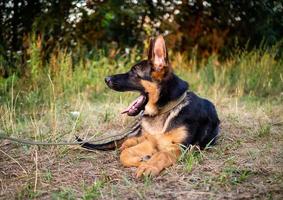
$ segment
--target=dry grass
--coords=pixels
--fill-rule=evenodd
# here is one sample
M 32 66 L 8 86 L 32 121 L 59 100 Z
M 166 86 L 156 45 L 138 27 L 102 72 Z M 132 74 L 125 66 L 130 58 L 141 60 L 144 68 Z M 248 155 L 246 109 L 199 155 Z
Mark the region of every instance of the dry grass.
M 202 152 L 195 150 L 189 151 L 179 163 L 167 169 L 159 176 L 154 178 L 146 177 L 140 181 L 132 177 L 136 169 L 124 169 L 118 161 L 118 151 L 102 152 L 97 151 L 91 152 L 75 147 L 37 147 L 22 146 L 6 141 L 0 141 L 0 199 L 88 199 L 253 199 L 283 199 L 283 154 L 282 150 L 283 142 L 283 109 L 281 105 L 268 102 L 263 103 L 244 101 L 231 97 L 215 96 L 211 98 L 216 104 L 221 120 L 221 136 L 217 145 Z M 16 123 L 16 119 L 23 117 L 11 115 L 11 109 L 3 109 L 2 119 L 7 119 L 6 126 L 10 123 L 14 124 L 12 135 L 17 137 L 20 131 L 22 137 L 29 137 L 34 139 L 51 140 L 72 140 L 74 133 L 87 138 L 93 137 L 94 133 L 100 133 L 107 130 L 123 128 L 129 120 L 125 117 L 118 117 L 120 108 L 126 105 L 129 98 L 125 100 L 111 94 L 101 102 L 91 102 L 82 96 L 78 96 L 69 102 L 70 106 L 58 106 L 52 110 L 38 110 L 28 114 L 22 112 L 23 116 L 28 116 L 25 123 Z M 70 111 L 79 111 L 82 115 L 77 119 L 70 116 Z
M 216 105 L 221 121 L 221 136 L 217 145 L 201 152 L 195 148 L 185 153 L 177 164 L 165 170 L 160 176 L 153 178 L 146 177 L 140 180 L 133 179 L 135 169 L 124 169 L 118 161 L 119 151 L 105 152 L 89 152 L 78 147 L 58 146 L 49 147 L 23 146 L 6 141 L 0 141 L 0 199 L 157 199 L 283 199 L 283 158 L 282 153 L 283 133 L 282 59 L 276 59 L 276 48 L 275 51 L 257 50 L 237 54 L 219 65 L 217 58 L 212 57 L 199 63 L 187 60 L 184 55 L 174 56 L 173 64 L 178 75 L 189 82 L 192 89 L 212 100 Z M 72 63 L 70 55 L 62 51 L 43 66 L 38 59 L 39 48 L 31 48 L 31 62 L 27 65 L 26 77 L 11 76 L 6 79 L 0 79 L 0 131 L 4 130 L 10 136 L 42 141 L 72 141 L 75 134 L 91 140 L 98 134 L 111 130 L 121 130 L 131 121 L 126 117 L 119 114 L 134 96 L 130 93 L 118 93 L 107 90 L 102 78 L 108 75 L 124 72 L 135 62 L 137 52 L 133 51 L 130 56 L 121 56 L 116 59 L 109 59 L 107 55 L 102 54 L 96 58 L 82 59 L 77 63 Z

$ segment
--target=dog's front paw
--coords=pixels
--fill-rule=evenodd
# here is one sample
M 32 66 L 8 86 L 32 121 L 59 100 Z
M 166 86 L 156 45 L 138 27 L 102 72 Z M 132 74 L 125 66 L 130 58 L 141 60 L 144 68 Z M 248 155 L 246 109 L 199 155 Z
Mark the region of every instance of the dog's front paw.
M 147 176 L 155 176 L 159 174 L 160 173 L 160 169 L 157 167 L 146 163 L 142 163 L 138 168 L 136 174 L 136 178 L 140 178 L 142 175 Z

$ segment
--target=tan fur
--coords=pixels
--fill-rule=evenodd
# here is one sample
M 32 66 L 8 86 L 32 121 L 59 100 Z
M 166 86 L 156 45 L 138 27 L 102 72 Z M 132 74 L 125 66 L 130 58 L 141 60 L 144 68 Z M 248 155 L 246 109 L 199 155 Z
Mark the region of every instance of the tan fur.
M 154 135 L 154 136 L 157 141 L 157 146 L 160 151 L 167 150 L 169 150 L 172 146 L 173 145 L 174 147 L 176 143 L 177 145 L 183 142 L 187 136 L 187 129 L 183 126 L 178 128 L 177 128 L 165 133 L 166 134 L 160 134 Z
M 155 41 L 154 47 L 153 50 L 153 54 L 152 58 L 153 66 L 154 70 L 151 75 L 153 79 L 160 81 L 164 78 L 165 75 L 168 70 L 168 63 L 166 59 L 166 55 L 167 55 L 165 43 L 164 39 L 162 36 L 158 36 Z
M 158 71 L 153 71 L 151 74 L 152 78 L 156 80 L 161 81 L 164 77 L 166 73 L 166 68 L 163 68 Z
M 160 90 L 157 84 L 157 83 L 152 82 L 144 80 L 141 80 L 141 83 L 145 90 L 148 94 L 148 98 L 149 98 L 145 108 L 145 114 L 152 115 L 154 115 L 158 113 L 158 109 L 156 104 L 159 98 Z
M 160 173 L 163 169 L 175 163 L 180 154 L 180 149 L 179 144 L 183 142 L 187 135 L 187 131 L 185 127 L 180 127 L 162 134 L 151 134 L 143 131 L 143 140 L 135 146 L 132 146 L 123 150 L 120 157 L 122 164 L 127 167 L 135 166 L 138 167 L 136 176 L 139 177 L 143 175 L 143 174 L 148 175 L 146 174 L 156 175 Z M 142 158 L 146 156 L 152 156 L 148 161 L 144 162 Z
M 122 150 L 123 150 L 130 147 L 134 146 L 142 142 L 146 139 L 144 135 L 137 137 L 133 137 L 129 138 L 123 142 L 123 143 L 119 149 Z
M 165 168 L 175 163 L 180 154 L 180 145 L 187 137 L 187 130 L 185 126 L 179 127 L 168 131 L 171 122 L 174 117 L 178 115 L 181 109 L 184 105 L 177 109 L 173 109 L 168 113 L 166 112 L 162 114 L 157 105 L 160 95 L 160 88 L 157 82 L 162 81 L 166 74 L 172 70 L 168 60 L 164 38 L 160 36 L 156 38 L 154 45 L 151 42 L 152 51 L 149 52 L 149 58 L 152 62 L 153 66 L 153 70 L 151 76 L 156 82 L 152 82 L 145 80 L 141 80 L 141 83 L 148 95 L 148 101 L 146 105 L 144 114 L 152 116 L 150 117 L 143 117 L 141 125 L 142 127 L 142 137 L 130 138 L 124 142 L 121 148 L 122 151 L 120 157 L 121 162 L 124 166 L 129 167 L 133 166 L 138 167 L 136 175 L 138 177 L 145 175 L 157 175 Z M 150 159 L 146 161 L 142 158 L 150 156 Z
M 153 135 L 156 134 L 160 134 L 165 132 L 164 127 L 165 129 L 165 121 L 166 121 L 169 114 L 167 113 L 168 114 L 157 115 L 156 117 L 152 117 L 144 118 L 142 120 L 142 126 L 144 131 Z
M 170 112 L 166 112 L 162 114 L 161 114 L 164 110 L 168 110 L 164 106 L 161 110 L 160 108 L 158 115 L 149 117 L 146 117 L 142 118 L 141 124 L 144 131 L 151 134 L 160 134 L 165 133 L 168 129 L 170 125 L 170 122 L 179 114 L 183 107 L 187 106 L 189 104 L 189 100 L 188 100 L 183 103 L 177 105 L 179 106 L 177 106 L 170 110 Z M 171 106 L 169 106 L 179 102 L 173 101 L 169 103 L 167 104 L 171 109 Z
M 151 156 L 158 151 L 151 141 L 147 140 L 144 140 L 144 141 L 136 145 L 125 149 L 121 152 L 120 156 L 120 160 L 122 164 L 126 167 L 137 167 L 143 162 L 143 158 L 147 156 Z

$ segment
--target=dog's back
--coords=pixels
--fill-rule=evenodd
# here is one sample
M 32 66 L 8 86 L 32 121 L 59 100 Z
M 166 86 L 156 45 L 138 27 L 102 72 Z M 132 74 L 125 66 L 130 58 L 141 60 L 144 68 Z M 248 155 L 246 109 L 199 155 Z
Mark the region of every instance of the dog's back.
M 187 125 L 189 132 L 186 141 L 184 141 L 184 145 L 197 144 L 202 148 L 205 148 L 209 144 L 214 144 L 217 138 L 219 131 L 219 123 L 220 123 L 215 107 L 211 102 L 206 99 L 201 98 L 192 92 L 188 92 L 188 98 L 189 103 L 175 120 L 177 121 L 183 119 L 182 121 Z

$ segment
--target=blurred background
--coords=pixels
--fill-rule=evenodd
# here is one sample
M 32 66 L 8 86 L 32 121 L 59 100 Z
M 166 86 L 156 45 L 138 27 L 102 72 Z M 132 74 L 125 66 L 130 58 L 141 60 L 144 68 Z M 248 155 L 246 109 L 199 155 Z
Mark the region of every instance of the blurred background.
M 67 1 L 55 0 L 1 0 L 0 5 L 0 89 L 2 100 L 9 94 L 12 86 L 17 90 L 33 95 L 32 99 L 44 99 L 51 80 L 54 85 L 54 91 L 57 95 L 66 96 L 89 89 L 96 96 L 104 92 L 105 88 L 103 77 L 112 73 L 117 73 L 127 70 L 134 63 L 146 57 L 149 37 L 164 34 L 172 64 L 180 75 L 191 83 L 192 88 L 204 94 L 212 90 L 225 89 L 225 93 L 241 96 L 245 95 L 262 97 L 282 95 L 283 7 L 282 1 L 273 0 L 175 0 L 171 1 L 163 0 L 147 0 L 143 1 L 131 0 L 126 1 L 110 0 L 71 0 Z
M 138 52 L 142 52 L 147 43 L 149 36 L 165 34 L 168 47 L 176 52 L 184 53 L 190 60 L 195 55 L 198 60 L 214 55 L 225 59 L 239 49 L 249 50 L 262 47 L 270 47 L 282 41 L 283 31 L 283 13 L 282 0 L 252 0 L 248 1 L 242 0 L 162 0 L 128 0 L 124 1 L 116 0 L 70 0 L 66 1 L 58 0 L 1 0 L 0 5 L 0 53 L 1 71 L 0 76 L 7 77 L 14 72 L 23 73 L 30 57 L 29 50 L 33 42 L 40 42 L 39 59 L 43 62 L 47 62 L 52 53 L 56 53 L 59 49 L 63 49 L 71 53 L 72 60 L 76 61 L 85 58 L 92 58 L 99 50 L 103 50 L 108 56 L 113 57 L 129 52 L 129 49 L 136 48 Z

